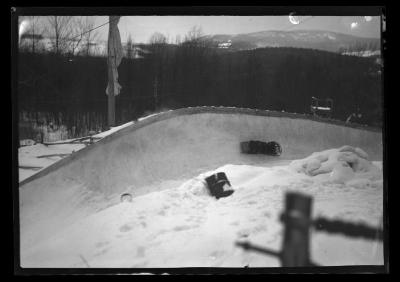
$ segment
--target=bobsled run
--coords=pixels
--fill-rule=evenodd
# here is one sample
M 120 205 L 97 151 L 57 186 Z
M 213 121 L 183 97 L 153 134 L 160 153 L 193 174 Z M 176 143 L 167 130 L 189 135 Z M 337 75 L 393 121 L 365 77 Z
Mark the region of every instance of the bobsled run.
M 364 222 L 377 226 L 381 225 L 383 211 L 382 134 L 380 130 L 297 114 L 236 108 L 196 107 L 163 112 L 134 123 L 63 159 L 19 183 L 20 267 L 93 268 L 246 267 L 280 267 L 279 259 L 243 250 L 234 244 L 239 240 L 246 240 L 277 250 L 281 248 L 282 228 L 279 219 L 285 193 L 289 191 L 298 191 L 314 197 L 313 214 Z M 315 234 L 312 238 L 310 250 L 313 259 L 323 265 L 383 265 L 383 243 L 327 234 Z M 281 147 L 278 155 L 243 153 L 243 142 L 253 141 L 277 142 Z M 223 197 L 212 197 L 207 186 L 211 176 L 219 173 L 226 178 L 222 187 L 233 189 Z

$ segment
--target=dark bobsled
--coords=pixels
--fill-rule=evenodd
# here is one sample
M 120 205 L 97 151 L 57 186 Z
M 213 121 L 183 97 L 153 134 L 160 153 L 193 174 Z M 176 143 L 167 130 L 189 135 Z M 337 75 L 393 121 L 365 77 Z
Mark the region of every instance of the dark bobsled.
M 234 190 L 230 189 L 225 189 L 224 191 L 224 186 L 227 187 L 227 186 L 231 187 L 231 185 L 225 173 L 224 172 L 220 172 L 210 176 L 205 179 L 207 184 L 207 188 L 209 189 L 211 195 L 217 198 L 218 199 L 222 197 L 226 197 L 231 195 L 232 193 L 233 195 Z
M 282 148 L 281 148 L 280 144 L 275 141 L 267 142 L 260 141 L 256 141 L 251 140 L 251 141 L 240 142 L 241 151 L 242 153 L 251 154 L 263 154 L 275 156 L 279 156 L 282 152 Z

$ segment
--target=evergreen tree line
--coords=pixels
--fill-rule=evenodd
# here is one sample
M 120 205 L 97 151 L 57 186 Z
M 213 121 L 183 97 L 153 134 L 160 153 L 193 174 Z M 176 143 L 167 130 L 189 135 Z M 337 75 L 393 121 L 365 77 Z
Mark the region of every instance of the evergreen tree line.
M 343 120 L 359 109 L 363 116 L 362 123 L 380 127 L 382 120 L 381 68 L 374 57 L 359 57 L 308 49 L 284 48 L 264 48 L 235 52 L 210 46 L 206 41 L 194 40 L 173 45 L 155 40 L 148 45 L 135 46 L 137 50 L 142 50 L 142 58 L 131 56 L 124 57 L 119 68 L 119 82 L 123 88 L 116 99 L 116 123 L 123 123 L 137 118 L 148 112 L 193 106 L 227 106 L 263 109 L 310 114 L 311 97 L 334 99 L 332 118 Z M 81 134 L 76 128 L 81 126 L 82 116 L 85 116 L 85 125 L 87 130 L 98 130 L 106 128 L 107 106 L 107 98 L 105 91 L 107 84 L 107 63 L 105 57 L 79 56 L 68 56 L 55 53 L 34 53 L 21 50 L 18 59 L 18 109 L 24 116 L 42 123 L 54 122 L 58 124 L 63 124 Z M 46 118 L 37 113 L 45 113 Z

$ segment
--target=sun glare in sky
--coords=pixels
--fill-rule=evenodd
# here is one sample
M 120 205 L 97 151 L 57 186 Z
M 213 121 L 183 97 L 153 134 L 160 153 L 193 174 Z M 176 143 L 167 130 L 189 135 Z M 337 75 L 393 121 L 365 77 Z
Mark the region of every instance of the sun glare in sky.
M 25 32 L 27 28 L 29 23 L 28 20 L 23 20 L 25 21 L 22 21 L 19 27 L 19 39 L 24 32 Z

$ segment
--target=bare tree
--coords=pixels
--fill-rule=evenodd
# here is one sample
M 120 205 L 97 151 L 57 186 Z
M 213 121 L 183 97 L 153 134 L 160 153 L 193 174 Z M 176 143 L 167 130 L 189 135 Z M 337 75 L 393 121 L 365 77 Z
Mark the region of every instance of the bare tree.
M 83 38 L 83 47 L 82 49 L 85 55 L 88 56 L 90 55 L 90 52 L 93 45 L 95 45 L 93 41 L 95 41 L 98 36 L 97 32 L 93 30 L 95 23 L 95 17 L 91 16 L 86 16 L 82 21 L 82 28 L 84 33 Z
M 76 53 L 80 53 L 89 56 L 92 45 L 96 45 L 92 42 L 97 36 L 97 32 L 93 31 L 94 25 L 94 17 L 86 16 L 82 17 L 74 17 L 70 24 L 70 34 L 71 34 L 69 38 L 67 38 L 68 51 L 73 57 Z
M 31 28 L 30 28 L 32 36 L 32 53 L 35 53 L 35 49 L 36 49 L 40 41 L 43 37 L 43 28 L 40 22 L 40 21 L 39 17 L 32 16 L 31 24 Z
M 159 32 L 156 32 L 152 34 L 149 40 L 149 44 L 154 45 L 166 44 L 167 43 L 167 39 L 166 36 Z
M 184 41 L 187 42 L 196 42 L 200 40 L 203 35 L 203 32 L 201 26 L 193 26 L 188 32 L 185 36 Z
M 68 49 L 68 42 L 72 33 L 71 26 L 72 16 L 47 16 L 48 28 L 49 38 L 50 38 L 53 51 L 57 54 L 64 52 Z
M 126 57 L 130 59 L 133 58 L 134 58 L 134 46 L 133 41 L 130 34 L 129 35 L 127 40 L 126 49 Z
M 167 33 L 166 38 L 166 43 L 170 44 L 170 43 L 174 42 L 172 40 L 172 38 L 169 33 Z
M 160 97 L 162 84 L 161 86 L 161 76 L 163 64 L 162 63 L 166 53 L 167 37 L 163 34 L 158 32 L 154 32 L 149 39 L 150 49 L 152 53 L 153 61 L 153 67 L 154 75 L 153 88 L 154 106 L 156 110 L 160 103 Z
M 181 37 L 178 33 L 178 35 L 176 35 L 175 40 L 175 44 L 178 45 L 182 43 Z
M 83 40 L 85 31 L 85 22 L 83 17 L 75 17 L 70 21 L 69 35 L 66 39 L 67 43 L 68 53 L 72 56 L 74 56 L 76 51 L 78 51 L 81 44 Z
M 183 44 L 188 46 L 201 47 L 210 47 L 212 46 L 212 42 L 204 36 L 201 26 L 193 26 L 188 32 L 185 36 L 184 39 Z

